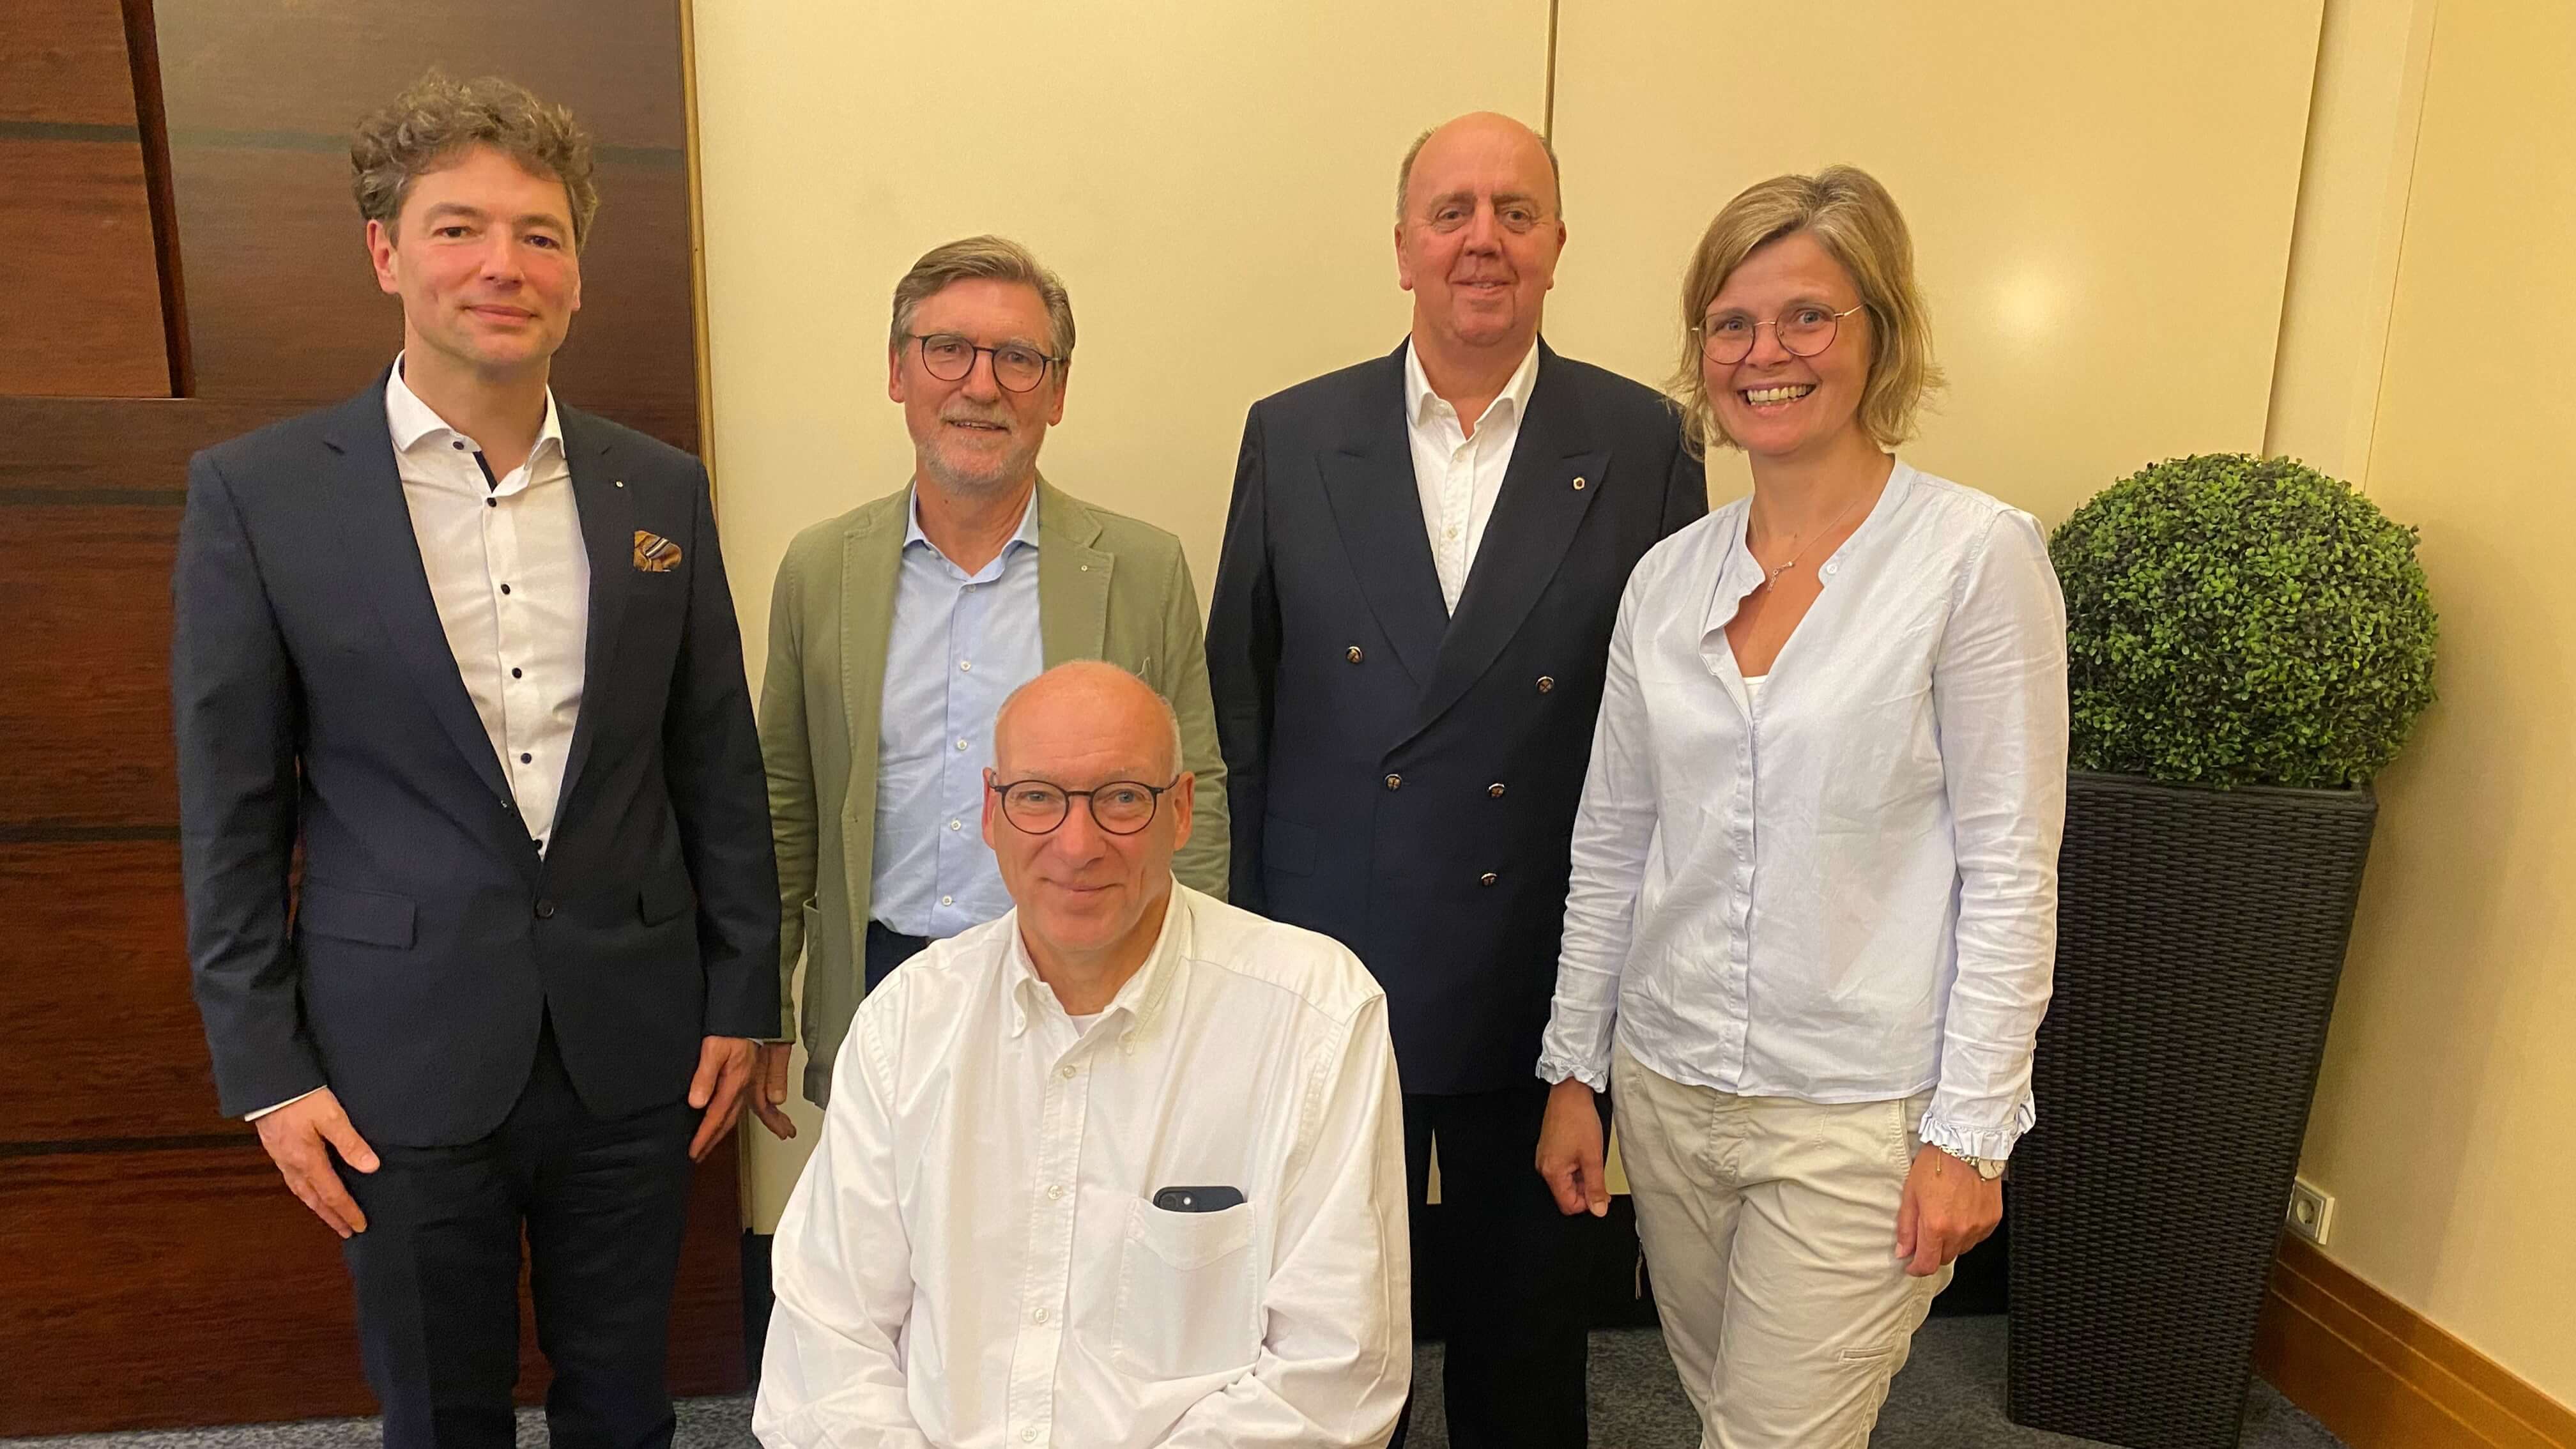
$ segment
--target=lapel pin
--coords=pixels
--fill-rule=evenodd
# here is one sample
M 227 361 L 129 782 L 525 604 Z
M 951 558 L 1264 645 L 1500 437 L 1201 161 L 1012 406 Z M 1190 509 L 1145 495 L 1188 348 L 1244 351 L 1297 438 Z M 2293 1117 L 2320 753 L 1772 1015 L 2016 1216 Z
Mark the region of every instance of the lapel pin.
M 617 488 L 622 489 L 626 486 L 623 480 L 615 480 L 612 485 Z
M 1582 491 L 1587 485 L 1586 479 L 1581 476 L 1577 476 L 1572 481 L 1572 488 L 1577 491 Z

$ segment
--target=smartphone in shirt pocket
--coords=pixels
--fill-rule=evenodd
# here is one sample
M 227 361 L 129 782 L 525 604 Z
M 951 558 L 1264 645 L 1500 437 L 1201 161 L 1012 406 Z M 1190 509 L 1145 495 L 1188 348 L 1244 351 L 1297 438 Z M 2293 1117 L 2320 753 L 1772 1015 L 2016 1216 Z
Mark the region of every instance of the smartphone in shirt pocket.
M 1236 1188 L 1220 1186 L 1174 1187 L 1160 1189 L 1150 1198 L 1132 1198 L 1122 1254 L 1113 1335 L 1113 1354 L 1122 1369 L 1153 1380 L 1237 1373 L 1253 1364 L 1259 1348 L 1258 1282 L 1254 1262 L 1255 1209 Z

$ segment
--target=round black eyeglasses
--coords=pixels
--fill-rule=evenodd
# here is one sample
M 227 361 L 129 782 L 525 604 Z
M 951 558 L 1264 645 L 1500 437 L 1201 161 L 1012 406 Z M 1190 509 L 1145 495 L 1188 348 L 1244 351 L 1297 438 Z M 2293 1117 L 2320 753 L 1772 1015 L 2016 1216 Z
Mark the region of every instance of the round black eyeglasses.
M 1069 817 L 1072 798 L 1083 797 L 1096 825 L 1108 834 L 1127 836 L 1143 831 L 1155 818 L 1161 797 L 1178 784 L 1178 777 L 1161 788 L 1134 781 L 1113 781 L 1089 790 L 1069 791 L 1048 782 L 1033 779 L 1001 784 L 988 784 L 988 788 L 1000 796 L 1003 817 L 1023 834 L 1044 835 L 1055 831 Z

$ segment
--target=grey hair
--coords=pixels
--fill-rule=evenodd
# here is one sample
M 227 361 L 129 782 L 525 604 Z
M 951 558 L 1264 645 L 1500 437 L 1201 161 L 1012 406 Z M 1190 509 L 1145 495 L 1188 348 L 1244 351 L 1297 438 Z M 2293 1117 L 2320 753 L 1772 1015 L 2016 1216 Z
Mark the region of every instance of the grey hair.
M 1423 148 L 1439 128 L 1435 126 L 1422 131 L 1405 151 L 1400 165 L 1395 197 L 1396 220 L 1402 222 L 1411 173 Z M 1561 220 L 1564 210 L 1561 164 L 1550 140 L 1545 135 L 1532 131 L 1551 167 L 1552 183 L 1557 192 L 1557 210 Z
M 1171 775 L 1175 778 L 1186 769 L 1186 759 L 1182 731 L 1175 707 L 1169 699 L 1141 677 L 1119 665 L 1102 659 L 1070 661 L 1046 670 L 1012 691 L 997 711 L 992 737 L 994 758 L 991 763 L 996 770 L 1000 769 L 999 748 L 1003 722 L 1019 703 L 1022 696 L 1050 675 L 1061 669 L 1108 670 L 1135 682 L 1154 700 L 1168 728 L 1170 748 Z
M 1006 238 L 988 233 L 947 243 L 921 256 L 897 284 L 893 296 L 889 351 L 902 350 L 919 306 L 950 285 L 964 280 L 987 279 L 1028 285 L 1039 294 L 1049 318 L 1050 349 L 1056 355 L 1059 380 L 1068 371 L 1075 342 L 1075 324 L 1068 291 L 1058 275 L 1040 263 L 1026 246 Z

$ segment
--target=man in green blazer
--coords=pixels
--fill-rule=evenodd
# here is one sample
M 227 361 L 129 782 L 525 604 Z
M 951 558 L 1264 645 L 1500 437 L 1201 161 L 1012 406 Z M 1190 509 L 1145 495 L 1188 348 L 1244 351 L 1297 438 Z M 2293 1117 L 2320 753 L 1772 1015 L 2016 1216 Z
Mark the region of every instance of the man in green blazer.
M 1047 429 L 1061 418 L 1075 325 L 1063 284 L 1018 243 L 986 235 L 947 244 L 923 256 L 895 288 L 888 394 L 903 407 L 917 457 L 909 486 L 799 534 L 776 577 L 760 721 L 781 887 L 783 988 L 792 1002 L 796 963 L 805 961 L 801 1023 L 791 1007 L 785 1033 L 806 1044 L 805 1096 L 825 1104 L 838 1051 L 862 995 L 911 953 L 1008 910 L 997 866 L 977 829 L 997 707 L 1019 685 L 1067 659 L 1102 658 L 1135 673 L 1171 701 L 1183 730 L 1183 769 L 1194 777 L 1199 827 L 1174 864 L 1183 883 L 1221 897 L 1228 879 L 1224 769 L 1214 729 L 1197 596 L 1180 542 L 1168 531 L 1084 504 L 1041 479 L 1035 463 Z M 784 1111 L 789 1047 L 766 1047 L 753 1108 L 778 1137 L 795 1135 Z

